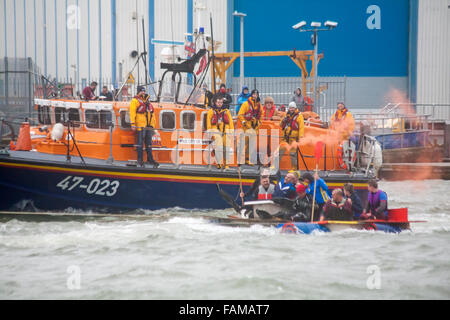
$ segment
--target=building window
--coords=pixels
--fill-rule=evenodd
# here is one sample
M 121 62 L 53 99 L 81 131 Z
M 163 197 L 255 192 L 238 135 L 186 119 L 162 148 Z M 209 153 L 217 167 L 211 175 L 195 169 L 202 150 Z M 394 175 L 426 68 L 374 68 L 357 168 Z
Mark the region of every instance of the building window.
M 195 128 L 195 124 L 196 116 L 195 112 L 182 112 L 182 121 L 181 128 L 185 130 L 194 130 Z
M 161 124 L 160 126 L 162 130 L 175 130 L 176 126 L 175 113 L 172 111 L 162 111 L 161 114 Z

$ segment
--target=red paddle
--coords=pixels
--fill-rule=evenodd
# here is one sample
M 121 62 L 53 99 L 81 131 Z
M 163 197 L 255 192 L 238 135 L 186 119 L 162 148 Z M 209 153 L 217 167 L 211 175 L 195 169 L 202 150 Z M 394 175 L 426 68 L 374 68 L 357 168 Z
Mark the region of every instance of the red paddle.
M 322 156 L 323 148 L 323 143 L 324 142 L 320 141 L 316 143 L 315 150 L 316 167 L 316 169 Z
M 315 150 L 316 167 L 315 171 L 314 180 L 314 187 L 313 202 L 312 209 L 311 222 L 315 221 L 314 220 L 314 211 L 315 205 L 316 185 L 316 174 L 317 176 L 319 162 L 322 156 L 323 145 L 324 144 L 320 141 L 316 143 Z

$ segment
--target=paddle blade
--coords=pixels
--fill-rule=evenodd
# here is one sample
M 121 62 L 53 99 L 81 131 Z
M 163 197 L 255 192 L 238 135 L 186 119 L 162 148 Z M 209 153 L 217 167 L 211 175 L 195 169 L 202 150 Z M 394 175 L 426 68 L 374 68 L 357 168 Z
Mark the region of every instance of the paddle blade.
M 320 141 L 316 143 L 315 150 L 315 154 L 316 164 L 318 164 L 322 156 L 323 147 L 323 143 L 324 142 Z
M 231 196 L 223 190 L 221 189 L 220 185 L 216 183 L 216 184 L 218 191 L 219 194 L 222 198 L 224 200 L 230 205 L 231 205 L 236 212 L 240 214 L 241 207 L 237 204 Z

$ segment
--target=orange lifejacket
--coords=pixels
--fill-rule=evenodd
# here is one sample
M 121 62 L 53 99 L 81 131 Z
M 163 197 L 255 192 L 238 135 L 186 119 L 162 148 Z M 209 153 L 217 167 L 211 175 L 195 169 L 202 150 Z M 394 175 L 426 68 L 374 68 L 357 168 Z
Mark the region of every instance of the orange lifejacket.
M 254 99 L 249 98 L 248 100 L 249 110 L 245 113 L 244 117 L 246 121 L 251 121 L 253 118 L 257 120 L 260 120 L 261 116 L 261 107 L 260 103 L 257 103 L 255 107 L 253 100 Z
M 305 102 L 305 111 L 311 111 L 313 110 L 313 106 L 314 102 L 309 96 L 307 96 L 304 98 Z
M 219 113 L 217 109 L 214 109 L 214 113 L 212 117 L 211 118 L 211 124 L 215 126 L 221 122 L 222 122 L 226 125 L 230 124 L 230 120 L 226 112 L 224 111 Z
M 283 121 L 281 125 L 281 126 L 283 130 L 287 128 L 285 127 L 290 127 L 292 131 L 293 130 L 295 131 L 299 130 L 299 126 L 297 120 L 297 119 L 300 114 L 298 111 L 294 116 L 295 117 L 292 117 L 288 115 Z
M 268 112 L 267 114 L 267 110 L 265 107 L 264 112 L 265 110 L 264 115 L 264 120 L 271 120 L 276 110 L 276 108 L 274 105 L 270 110 L 269 114 Z
M 341 169 L 347 170 L 347 167 L 344 161 L 343 160 L 343 147 L 341 144 L 337 149 L 337 155 L 338 163 Z
M 338 118 L 339 111 L 336 112 L 333 117 L 335 121 L 343 121 L 345 119 L 348 112 L 348 110 L 346 107 L 342 113 L 340 118 Z
M 136 112 L 142 114 L 147 112 L 148 111 L 152 113 L 154 112 L 154 110 L 153 106 L 149 101 L 147 106 L 147 103 L 143 100 L 142 100 L 140 96 L 135 96 L 134 98 L 139 102 L 139 106 L 136 108 Z

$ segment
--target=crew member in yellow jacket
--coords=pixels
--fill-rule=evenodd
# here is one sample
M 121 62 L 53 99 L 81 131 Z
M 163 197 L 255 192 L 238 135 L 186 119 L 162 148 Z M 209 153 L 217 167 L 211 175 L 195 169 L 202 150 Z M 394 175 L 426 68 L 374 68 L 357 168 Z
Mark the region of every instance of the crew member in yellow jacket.
M 234 123 L 230 111 L 224 107 L 224 98 L 221 96 L 217 96 L 213 107 L 208 111 L 207 118 L 207 131 L 212 134 L 212 136 L 215 142 L 215 157 L 217 162 L 217 166 L 219 169 L 223 168 L 228 169 L 229 159 L 232 153 L 226 151 L 231 145 L 232 137 L 234 129 Z
M 297 170 L 298 164 L 298 152 L 297 154 L 298 144 L 299 140 L 304 136 L 304 119 L 302 114 L 297 108 L 295 102 L 290 102 L 286 116 L 281 120 L 280 125 L 282 130 L 282 134 L 281 141 L 279 149 L 279 158 L 276 158 L 276 163 L 278 166 L 278 160 L 282 161 L 281 160 L 286 152 L 288 151 L 290 156 L 291 162 L 291 169 Z
M 350 111 L 346 107 L 344 103 L 338 103 L 337 110 L 330 120 L 330 128 L 331 128 L 339 132 L 339 134 L 341 141 L 348 140 L 353 134 L 355 127 L 355 122 L 353 117 Z
M 240 141 L 240 158 L 238 161 L 240 165 L 243 161 L 243 157 L 245 154 L 245 164 L 253 165 L 253 161 L 258 158 L 256 144 L 257 146 L 257 136 L 261 122 L 262 113 L 262 109 L 259 96 L 259 92 L 257 90 L 253 90 L 250 96 L 247 101 L 243 103 L 239 111 L 238 115 L 238 119 L 240 122 L 245 135 L 245 143 Z M 245 144 L 245 152 L 241 149 Z
M 137 95 L 131 100 L 129 112 L 132 131 L 136 133 L 137 139 L 137 145 L 138 163 L 143 166 L 144 165 L 143 158 L 143 144 L 145 144 L 147 155 L 147 164 L 153 165 L 154 167 L 158 167 L 160 165 L 153 159 L 152 148 L 152 137 L 154 133 L 154 129 L 156 128 L 156 118 L 153 107 L 149 100 L 149 96 L 146 94 L 145 87 L 139 85 L 137 89 Z

